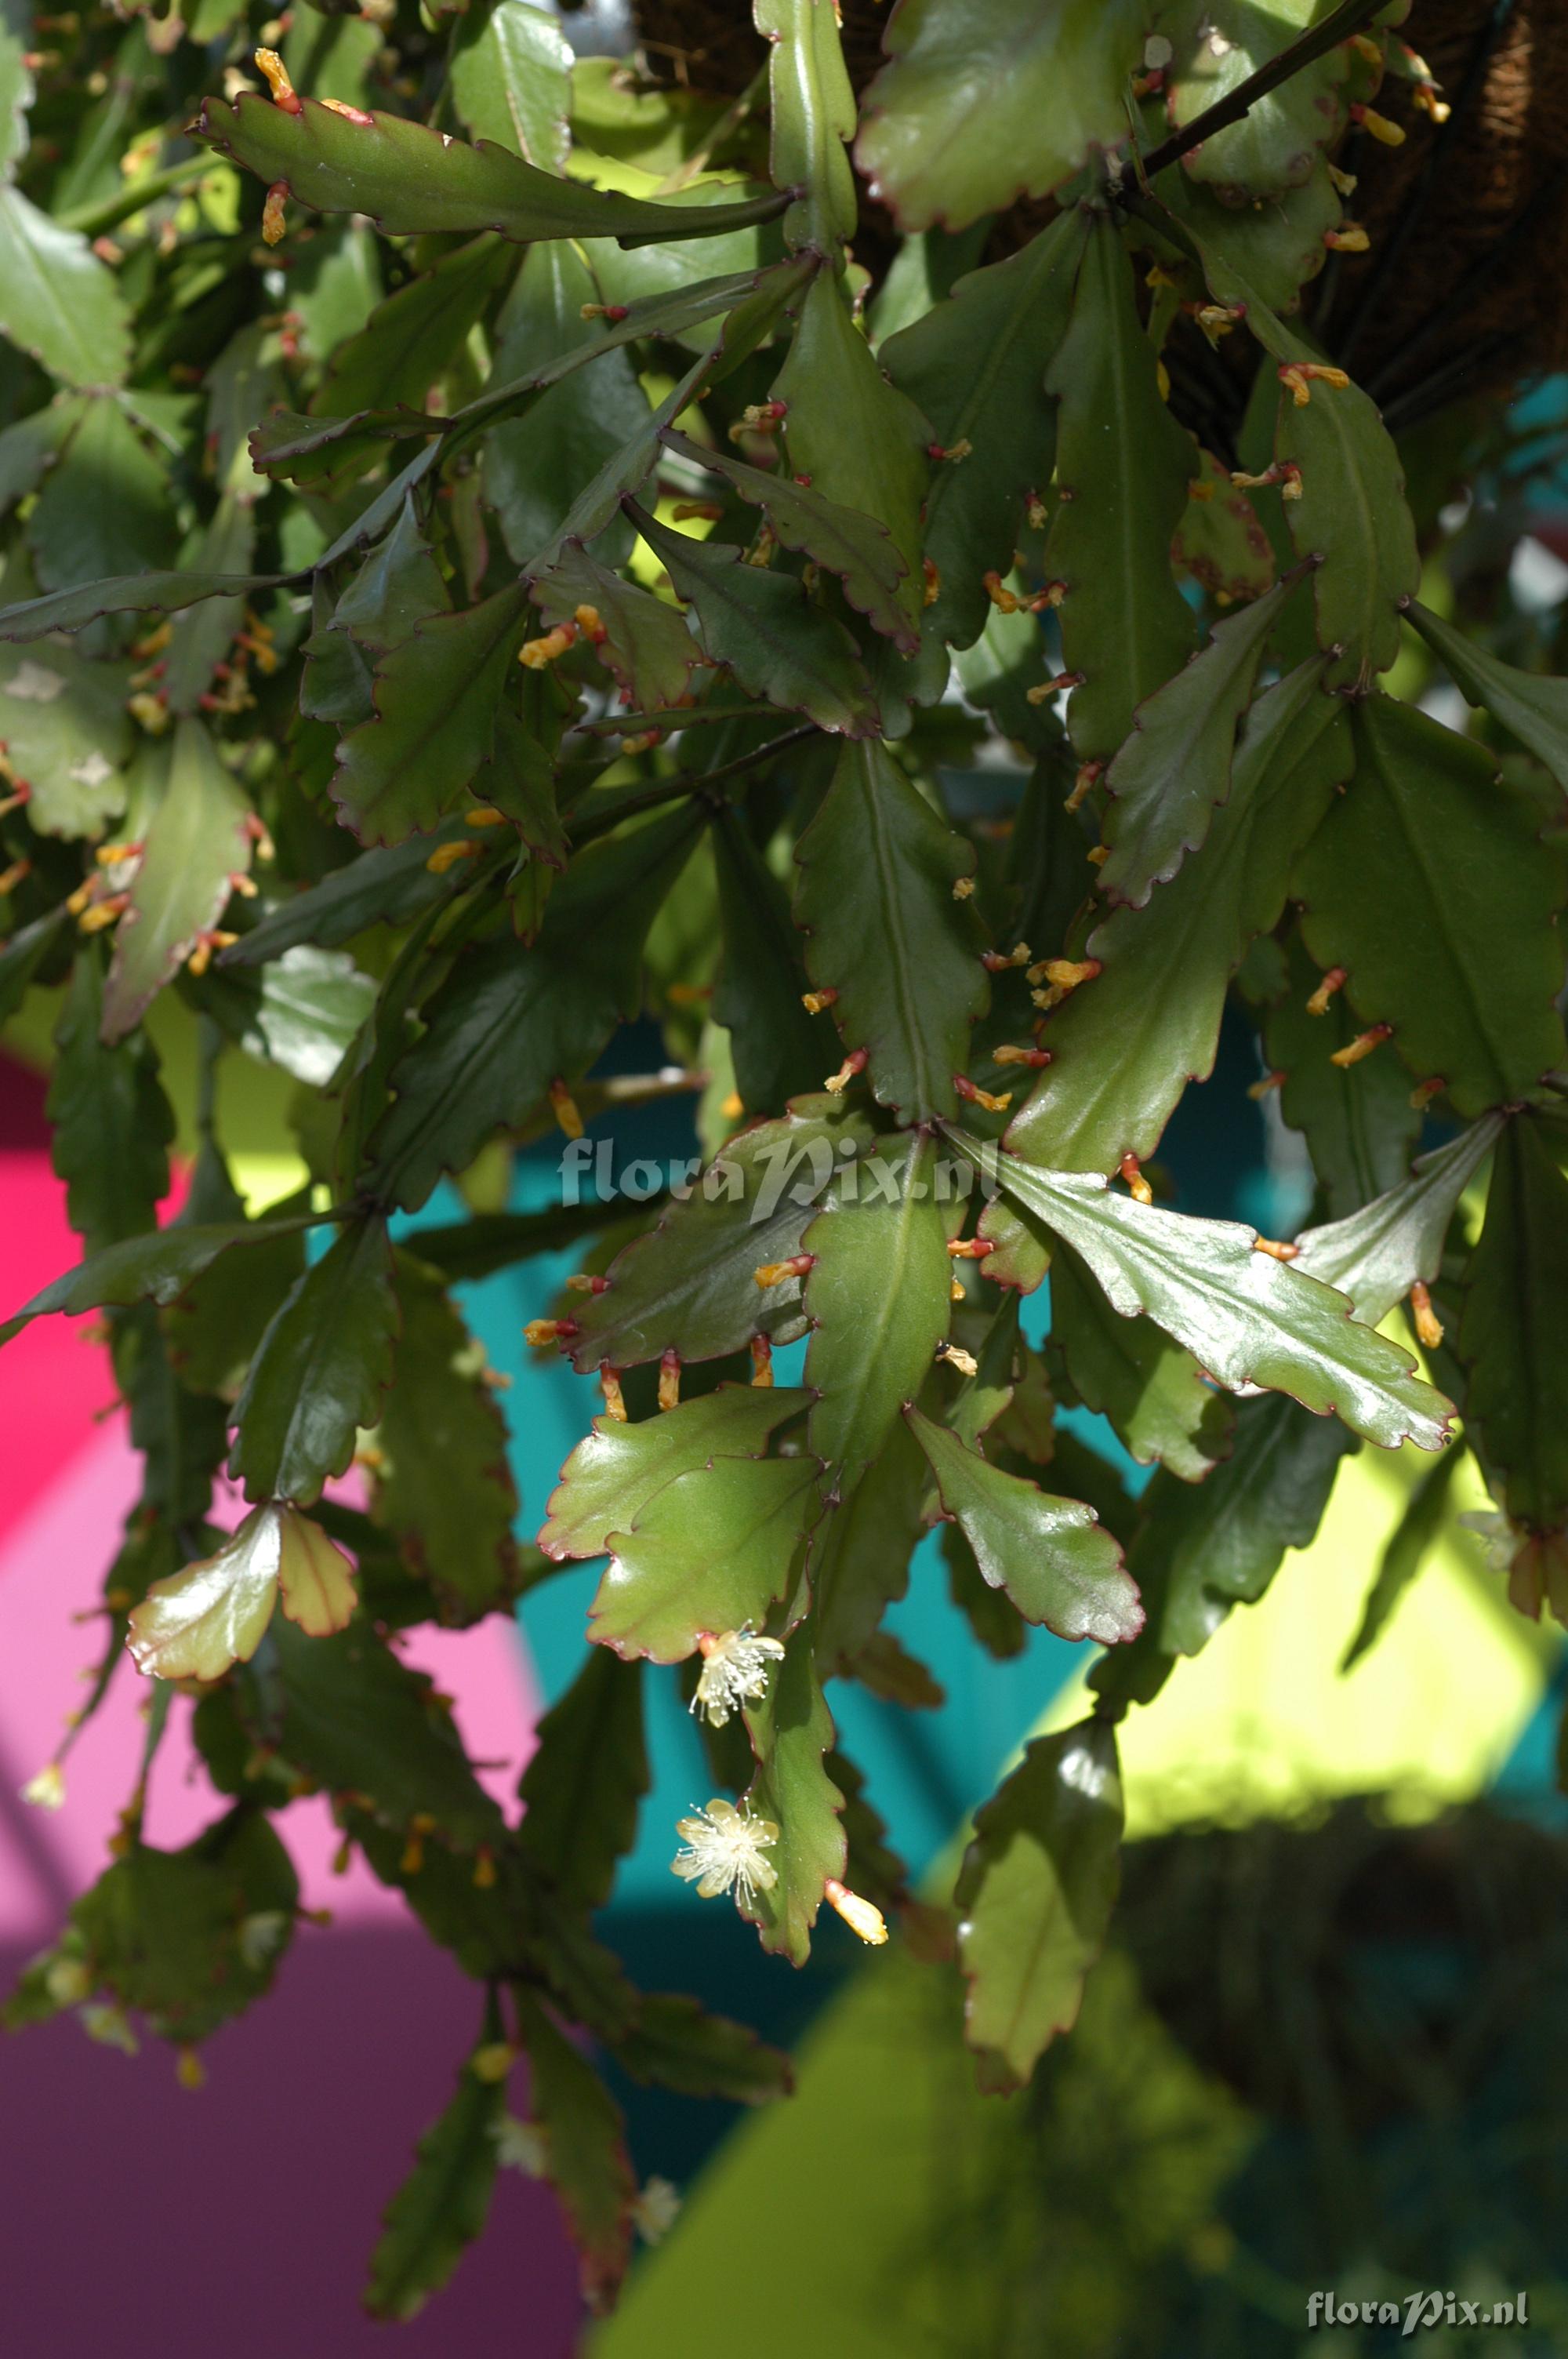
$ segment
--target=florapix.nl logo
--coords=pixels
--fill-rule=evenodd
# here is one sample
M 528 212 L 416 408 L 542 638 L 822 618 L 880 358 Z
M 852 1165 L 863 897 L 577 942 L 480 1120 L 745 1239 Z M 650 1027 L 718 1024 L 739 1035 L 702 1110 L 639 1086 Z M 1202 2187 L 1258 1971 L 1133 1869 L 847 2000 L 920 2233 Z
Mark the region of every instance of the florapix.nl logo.
M 1000 1191 L 997 1149 L 978 1147 L 972 1154 L 937 1153 L 929 1158 L 908 1154 L 903 1144 L 815 1132 L 801 1136 L 740 1136 L 706 1165 L 700 1158 L 634 1158 L 622 1162 L 610 1138 L 574 1137 L 564 1148 L 559 1162 L 562 1204 L 570 1209 L 588 1201 L 643 1204 L 668 1197 L 683 1203 L 697 1196 L 712 1204 L 745 1205 L 750 1225 L 763 1225 L 789 1203 L 804 1209 L 823 1202 L 871 1205 L 932 1199 L 942 1204 L 990 1200 Z

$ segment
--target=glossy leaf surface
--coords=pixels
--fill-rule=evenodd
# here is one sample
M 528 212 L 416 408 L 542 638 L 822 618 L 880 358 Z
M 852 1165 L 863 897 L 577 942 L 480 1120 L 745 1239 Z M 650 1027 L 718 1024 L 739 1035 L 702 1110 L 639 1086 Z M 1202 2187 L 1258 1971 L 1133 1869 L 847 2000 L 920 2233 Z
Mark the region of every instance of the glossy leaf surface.
M 1002 1187 L 1014 1201 L 1073 1246 L 1122 1316 L 1146 1311 L 1222 1385 L 1255 1384 L 1286 1392 L 1319 1415 L 1337 1414 L 1357 1432 L 1387 1447 L 1408 1438 L 1434 1450 L 1447 1440 L 1447 1403 L 1412 1374 L 1410 1357 L 1370 1329 L 1353 1323 L 1346 1299 L 1256 1248 L 1254 1233 L 1236 1223 L 1200 1222 L 1113 1193 L 1095 1176 L 1045 1172 L 1004 1155 L 998 1165 Z
M 1074 1641 L 1090 1637 L 1110 1645 L 1135 1636 L 1143 1622 L 1137 1592 L 1122 1567 L 1121 1552 L 1112 1537 L 1099 1527 L 1092 1509 L 1079 1502 L 1049 1496 L 1032 1483 L 995 1466 L 913 1408 L 908 1419 L 935 1475 L 944 1511 L 957 1521 L 989 1586 L 1004 1591 L 1023 1617 Z

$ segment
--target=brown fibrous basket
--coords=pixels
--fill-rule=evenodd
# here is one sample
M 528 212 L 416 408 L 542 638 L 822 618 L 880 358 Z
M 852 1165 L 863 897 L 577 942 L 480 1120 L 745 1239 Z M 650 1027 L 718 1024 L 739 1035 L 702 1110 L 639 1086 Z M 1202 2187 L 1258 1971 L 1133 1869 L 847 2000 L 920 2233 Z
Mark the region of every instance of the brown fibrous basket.
M 1307 321 L 1378 394 L 1414 412 L 1503 388 L 1533 373 L 1568 366 L 1568 0 L 1518 0 L 1500 20 L 1490 0 L 1416 0 L 1400 35 L 1429 64 L 1453 114 L 1440 126 L 1416 103 L 1411 83 L 1390 74 L 1378 107 L 1407 131 L 1404 146 L 1393 149 L 1355 134 L 1339 158 L 1358 178 L 1352 208 L 1373 241 L 1368 256 L 1344 256 L 1305 297 Z M 752 82 L 769 53 L 743 0 L 637 0 L 648 70 L 714 95 L 737 95 Z M 895 10 L 878 0 L 841 0 L 842 42 L 852 83 L 861 93 L 885 60 L 883 38 Z M 877 272 L 892 252 L 896 225 L 865 199 L 856 256 Z M 995 224 L 992 251 L 1008 251 L 1049 215 L 1050 205 L 1017 206 Z

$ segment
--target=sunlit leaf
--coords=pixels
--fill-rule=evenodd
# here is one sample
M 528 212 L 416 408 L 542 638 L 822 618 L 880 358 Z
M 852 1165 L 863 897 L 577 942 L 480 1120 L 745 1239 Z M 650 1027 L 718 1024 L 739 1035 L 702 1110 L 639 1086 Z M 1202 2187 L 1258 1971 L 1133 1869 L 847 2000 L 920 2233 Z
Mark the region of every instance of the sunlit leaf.
M 1109 1721 L 1092 1719 L 1057 1735 L 1034 1739 L 1020 1766 L 976 1816 L 974 1837 L 965 1857 L 955 1897 L 961 1915 L 958 1959 L 969 1984 L 965 2027 L 986 2085 L 1005 2088 L 1024 2082 L 1047 2045 L 1076 2020 L 1086 1973 L 1100 1951 L 1118 1890 L 1123 1813 L 1116 1732 Z

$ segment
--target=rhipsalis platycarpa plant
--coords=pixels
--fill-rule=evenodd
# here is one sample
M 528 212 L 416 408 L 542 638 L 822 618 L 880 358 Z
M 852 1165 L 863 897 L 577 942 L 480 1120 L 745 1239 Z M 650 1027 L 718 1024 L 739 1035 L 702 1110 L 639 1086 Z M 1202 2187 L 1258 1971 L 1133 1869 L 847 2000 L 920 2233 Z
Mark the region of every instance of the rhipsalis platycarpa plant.
M 774 2096 L 788 2068 L 736 2025 L 633 1984 L 597 1929 L 645 1793 L 644 1691 L 671 1682 L 704 1728 L 714 1791 L 667 1833 L 681 1908 L 738 1908 L 766 1950 L 803 1962 L 825 1903 L 867 1942 L 955 1943 L 981 2075 L 1014 2086 L 1074 2017 L 1117 1890 L 1119 1725 L 1314 1533 L 1346 1451 L 1473 1452 L 1495 1502 L 1498 1572 L 1521 1611 L 1568 1616 L 1568 1060 L 1560 1012 L 1568 693 L 1498 555 L 1553 448 L 1512 429 L 1500 394 L 1541 348 L 1469 333 L 1465 291 L 1420 216 L 1485 100 L 1440 85 L 1398 0 L 902 0 L 886 11 L 756 0 L 732 90 L 570 54 L 570 22 L 517 0 L 394 0 L 287 21 L 202 1 L 0 34 L 0 496 L 7 518 L 0 633 L 0 1014 L 51 1010 L 54 1150 L 82 1258 L 11 1320 L 99 1312 L 146 1481 L 106 1569 L 103 1677 L 152 1682 L 148 1775 L 170 1691 L 192 1699 L 213 1822 L 186 1852 L 152 1849 L 133 1796 L 117 1854 L 12 2004 L 19 2019 L 81 2003 L 189 2047 L 265 1991 L 294 1930 L 298 1886 L 271 1814 L 307 1789 L 476 1982 L 476 2049 L 385 2221 L 372 2305 L 405 2316 L 450 2272 L 508 2157 L 555 2178 L 596 2303 L 613 2299 L 641 2198 L 598 2059 L 698 2094 Z M 1102 1651 L 1090 1718 L 1034 1743 L 976 1815 L 956 1891 L 915 1901 L 834 1726 L 838 1682 L 929 1703 L 935 1681 L 883 1625 L 934 1527 L 977 1646 L 1010 1653 L 1031 1623 Z M 580 1674 L 545 1718 L 516 1809 L 494 1800 L 398 1634 L 480 1622 L 578 1560 L 599 1560 Z M 1251 1039 L 1269 1123 L 1311 1158 L 1300 1234 L 1281 1239 L 1182 1209 L 1160 1145 L 1185 1090 L 1212 1072 L 1223 1017 Z M 582 1266 L 527 1329 L 581 1378 L 580 1438 L 551 1494 L 517 1499 L 499 1393 L 451 1288 L 567 1245 Z M 589 1185 L 622 1028 L 654 1018 L 694 1096 L 706 1169 L 641 1205 Z M 225 1150 L 222 1075 L 250 1059 L 296 1077 L 297 1193 L 251 1215 Z M 430 1219 L 433 1194 L 545 1139 L 570 1190 L 546 1210 Z M 197 1041 L 196 1149 L 176 1216 L 159 1223 L 178 1123 L 155 1042 L 178 1017 Z M 1387 245 L 1429 300 L 1407 362 L 1378 343 Z M 1100 1412 L 1151 1481 L 1137 1488 L 1055 1432 L 1054 1402 Z M 525 2055 L 533 2135 L 507 2116 L 503 2080 Z

